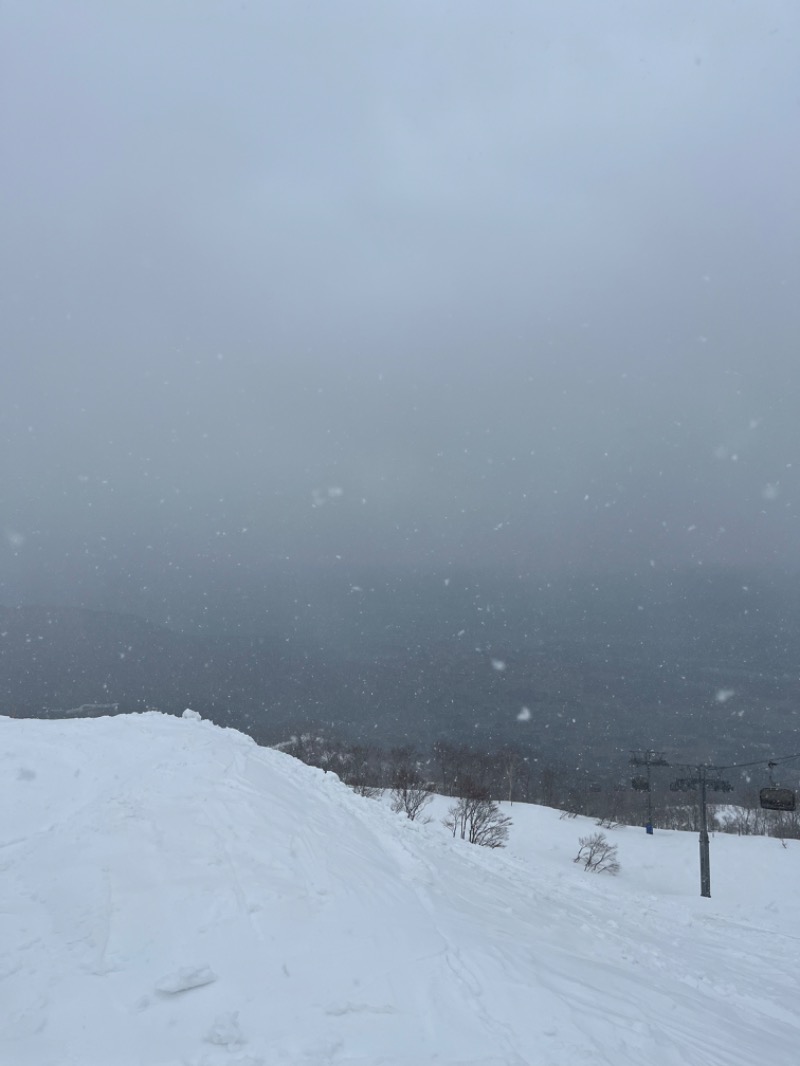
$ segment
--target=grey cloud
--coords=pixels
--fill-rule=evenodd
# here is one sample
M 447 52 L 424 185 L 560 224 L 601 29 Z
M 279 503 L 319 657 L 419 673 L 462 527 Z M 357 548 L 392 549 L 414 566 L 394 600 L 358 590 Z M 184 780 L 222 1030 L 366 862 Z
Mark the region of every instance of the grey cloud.
M 758 562 L 794 567 L 798 461 L 798 215 L 798 13 L 786 4 L 708 6 L 468 4 L 4 4 L 3 14 L 3 333 L 3 569 L 7 589 L 22 597 L 38 572 L 95 584 L 182 558 L 257 566 L 260 559 L 327 564 L 338 555 L 384 563 L 486 563 L 553 569 Z

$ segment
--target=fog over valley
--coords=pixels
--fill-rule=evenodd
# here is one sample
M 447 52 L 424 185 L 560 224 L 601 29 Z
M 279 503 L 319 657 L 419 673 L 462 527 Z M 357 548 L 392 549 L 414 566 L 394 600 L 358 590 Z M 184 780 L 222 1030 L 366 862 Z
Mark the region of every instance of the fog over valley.
M 800 461 L 799 66 L 800 8 L 781 2 L 730 5 L 590 3 L 297 3 L 8 3 L 0 10 L 0 135 L 4 148 L 0 254 L 0 713 L 53 715 L 91 704 L 181 711 L 188 705 L 270 742 L 313 723 L 387 743 L 430 743 L 443 734 L 474 744 L 518 742 L 586 761 L 650 745 L 700 757 L 797 750 Z

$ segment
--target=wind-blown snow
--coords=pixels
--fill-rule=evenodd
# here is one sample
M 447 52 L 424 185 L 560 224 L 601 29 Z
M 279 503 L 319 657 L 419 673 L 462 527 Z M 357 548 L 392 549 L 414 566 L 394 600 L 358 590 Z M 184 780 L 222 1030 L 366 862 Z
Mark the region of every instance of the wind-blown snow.
M 588 821 L 564 820 L 551 810 L 515 804 L 510 849 L 491 852 L 452 839 L 438 822 L 449 801 L 436 798 L 437 822 L 420 826 L 350 792 L 338 779 L 206 722 L 153 714 L 55 722 L 0 720 L 0 1063 L 5 1066 L 282 1066 L 290 1064 L 521 1066 L 750 1066 L 799 1062 L 800 844 L 719 836 L 712 844 L 712 900 L 699 898 L 696 835 L 626 829 L 612 834 L 623 870 L 617 879 L 587 874 L 571 861 Z

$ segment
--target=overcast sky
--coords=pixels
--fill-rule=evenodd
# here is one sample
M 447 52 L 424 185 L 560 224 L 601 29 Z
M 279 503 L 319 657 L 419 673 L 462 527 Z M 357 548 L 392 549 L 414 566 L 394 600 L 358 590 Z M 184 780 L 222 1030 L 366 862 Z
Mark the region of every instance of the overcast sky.
M 785 2 L 472 2 L 125 0 L 1 0 L 0 9 L 2 483 L 0 599 L 24 599 L 50 582 L 62 598 L 86 596 L 180 565 L 196 581 L 208 568 L 386 563 L 427 567 L 494 565 L 543 572 L 751 563 L 796 568 L 800 502 L 800 4 Z

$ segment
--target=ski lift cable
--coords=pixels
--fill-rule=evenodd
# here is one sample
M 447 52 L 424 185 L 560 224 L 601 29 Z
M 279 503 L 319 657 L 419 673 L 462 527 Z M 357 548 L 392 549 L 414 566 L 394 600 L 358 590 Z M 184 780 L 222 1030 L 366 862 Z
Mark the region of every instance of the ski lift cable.
M 785 762 L 800 759 L 800 752 L 792 755 L 775 758 L 764 758 L 748 762 L 736 763 L 723 766 L 717 766 L 709 767 L 710 769 L 721 770 L 744 768 L 761 765 L 765 765 L 772 767 Z

